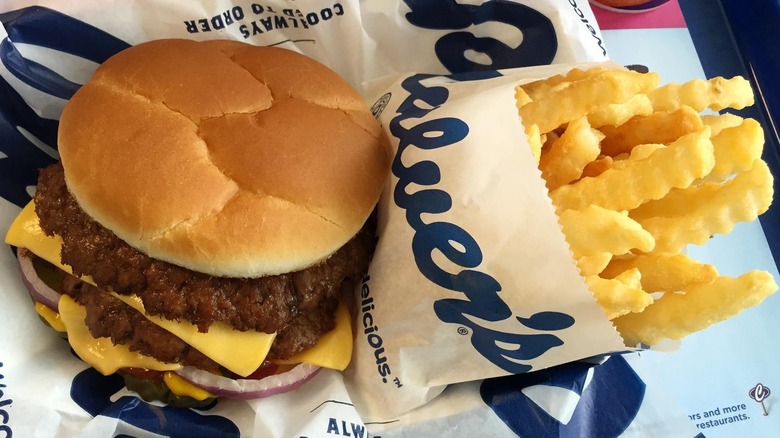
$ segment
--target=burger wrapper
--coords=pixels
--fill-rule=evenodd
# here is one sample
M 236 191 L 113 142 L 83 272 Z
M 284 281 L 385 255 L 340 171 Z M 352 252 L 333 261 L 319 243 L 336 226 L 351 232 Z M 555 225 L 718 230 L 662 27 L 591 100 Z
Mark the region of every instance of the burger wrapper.
M 10 0 L 0 6 L 0 229 L 5 230 L 31 195 L 40 168 L 56 160 L 56 127 L 63 105 L 104 59 L 130 45 L 157 38 L 232 39 L 260 45 L 277 45 L 302 52 L 330 66 L 361 91 L 385 125 L 395 151 L 393 171 L 380 204 L 380 242 L 369 273 L 358 287 L 357 339 L 353 363 L 346 373 L 324 370 L 295 392 L 249 401 L 221 399 L 202 409 L 181 409 L 142 401 L 115 376 L 103 376 L 83 363 L 33 311 L 10 247 L 0 253 L 0 436 L 234 436 L 279 437 L 352 436 L 542 436 L 571 435 L 597 426 L 615 436 L 644 436 L 649 428 L 667 436 L 694 436 L 697 432 L 657 389 L 652 389 L 621 355 L 590 362 L 572 361 L 622 349 L 622 342 L 596 306 L 574 267 L 526 142 L 514 104 L 512 87 L 522 79 L 553 74 L 552 70 L 505 70 L 532 65 L 604 61 L 606 52 L 586 1 L 492 1 L 479 6 L 448 1 L 298 1 L 70 2 Z M 429 76 L 402 74 L 423 71 Z

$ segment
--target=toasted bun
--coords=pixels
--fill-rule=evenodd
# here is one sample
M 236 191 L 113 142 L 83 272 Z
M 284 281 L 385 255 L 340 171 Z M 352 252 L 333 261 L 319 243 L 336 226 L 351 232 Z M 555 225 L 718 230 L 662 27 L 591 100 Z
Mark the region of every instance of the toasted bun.
M 357 233 L 375 206 L 386 178 L 390 157 L 382 131 L 359 95 L 333 71 L 309 58 L 285 49 L 250 46 L 239 42 L 219 41 L 159 40 L 134 46 L 108 59 L 70 100 L 61 117 L 58 146 L 65 171 L 66 184 L 84 211 L 129 244 L 150 256 L 194 270 L 218 276 L 253 277 L 290 272 L 308 267 L 332 254 Z

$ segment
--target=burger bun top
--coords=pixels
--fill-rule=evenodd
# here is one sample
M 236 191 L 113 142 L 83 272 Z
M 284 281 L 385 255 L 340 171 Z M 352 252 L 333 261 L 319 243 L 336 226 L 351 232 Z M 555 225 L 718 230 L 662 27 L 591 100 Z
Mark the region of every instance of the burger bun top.
M 358 93 L 333 71 L 310 58 L 282 48 L 260 47 L 232 41 L 159 40 L 136 45 L 109 58 L 70 100 L 61 117 L 58 143 L 68 188 L 86 213 L 132 246 L 151 257 L 211 275 L 250 278 L 301 270 L 327 258 L 357 233 L 372 212 L 387 177 L 390 158 L 386 137 Z

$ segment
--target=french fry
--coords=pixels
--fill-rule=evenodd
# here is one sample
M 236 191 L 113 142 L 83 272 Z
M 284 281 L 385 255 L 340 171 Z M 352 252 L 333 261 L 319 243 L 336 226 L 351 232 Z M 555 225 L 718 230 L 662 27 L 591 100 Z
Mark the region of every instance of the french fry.
M 605 71 L 605 69 L 600 67 L 586 70 L 575 68 L 564 74 L 554 76 L 525 84 L 521 86 L 525 93 L 534 100 L 542 99 L 554 89 L 572 82 L 584 79 L 598 72 Z
M 518 109 L 523 106 L 529 103 L 533 100 L 527 93 L 524 88 L 520 87 L 515 87 L 515 98 Z
M 732 230 L 736 223 L 752 221 L 768 209 L 773 197 L 773 178 L 765 162 L 758 160 L 750 170 L 742 172 L 724 183 L 707 183 L 684 190 L 675 191 L 663 199 L 642 206 L 631 212 L 630 216 L 638 221 L 643 228 L 650 232 L 656 239 L 656 250 L 660 252 L 675 253 L 681 251 L 686 244 L 703 244 L 714 234 L 727 234 Z
M 653 236 L 642 228 L 640 224 L 629 218 L 628 214 L 611 210 L 594 205 L 590 205 L 581 210 L 564 210 L 559 215 L 559 222 L 575 257 L 606 252 L 616 255 L 626 254 L 634 249 L 642 251 L 650 251 L 654 248 L 655 242 Z
M 764 138 L 763 130 L 759 123 L 753 119 L 746 119 L 736 126 L 723 128 L 717 134 L 712 136 L 712 141 L 714 146 L 715 164 L 711 173 L 706 178 L 710 181 L 722 181 L 739 172 L 751 168 L 756 160 L 760 159 L 763 150 Z
M 609 319 L 613 319 L 623 315 L 635 312 L 641 312 L 653 303 L 653 298 L 641 288 L 641 275 L 638 270 L 635 269 L 622 273 L 613 279 L 607 279 L 596 276 L 585 277 L 585 281 L 599 304 Z
M 596 159 L 584 167 L 581 178 L 595 177 L 603 173 L 607 170 L 611 168 L 614 162 L 613 158 L 609 156 L 601 155 Z
M 641 274 L 641 287 L 648 292 L 678 292 L 695 285 L 711 283 L 718 277 L 718 271 L 714 266 L 701 263 L 684 254 L 651 254 L 633 254 L 618 258 L 613 258 L 607 266 L 601 271 L 600 276 L 604 278 L 613 278 L 626 271 L 636 268 Z
M 740 125 L 744 119 L 731 113 L 723 113 L 721 114 L 714 114 L 702 115 L 701 118 L 703 124 L 710 127 L 712 136 L 716 136 L 722 130 L 729 127 L 734 127 Z
M 642 144 L 666 144 L 674 141 L 681 136 L 701 130 L 703 124 L 698 113 L 687 105 L 673 110 L 656 112 L 645 116 L 637 116 L 618 126 L 602 126 L 601 131 L 605 136 L 601 144 L 602 154 L 613 156 L 631 151 L 634 146 Z
M 525 130 L 526 135 L 528 140 L 531 151 L 536 162 L 539 163 L 543 146 L 543 140 L 538 125 L 529 125 Z
M 600 151 L 599 143 L 603 136 L 600 132 L 591 128 L 587 118 L 583 117 L 570 123 L 564 132 L 557 140 L 552 142 L 548 150 L 540 158 L 539 167 L 546 182 L 548 189 L 552 190 L 579 178 L 585 166 L 599 155 Z
M 571 185 L 564 185 L 549 193 L 557 209 L 579 209 L 592 204 L 615 210 L 630 210 L 650 200 L 660 199 L 672 189 L 688 187 L 693 181 L 708 174 L 714 165 L 713 145 L 709 138 L 709 128 L 704 127 L 701 131 L 683 136 L 668 147 L 659 149 L 645 159 L 637 161 L 631 166 L 619 169 L 610 169 L 596 177 L 582 179 Z
M 654 345 L 665 339 L 677 340 L 691 333 L 704 329 L 715 323 L 736 315 L 746 308 L 757 305 L 778 288 L 771 274 L 764 271 L 752 271 L 736 278 L 723 276 L 710 283 L 697 285 L 690 288 L 683 294 L 668 293 L 639 313 L 632 313 L 616 318 L 613 322 L 628 346 L 634 346 L 639 344 Z
M 542 151 L 542 155 L 548 151 L 549 151 L 553 143 L 557 141 L 561 136 L 555 131 L 551 131 L 546 134 L 544 138 Z
M 635 116 L 642 116 L 652 114 L 653 109 L 649 97 L 644 94 L 637 94 L 625 102 L 612 104 L 607 105 L 587 115 L 588 120 L 592 127 L 597 128 L 622 125 Z
M 658 88 L 652 91 L 649 96 L 655 111 L 663 111 L 672 110 L 684 105 L 689 106 L 698 111 L 709 109 L 717 111 L 727 108 L 742 109 L 747 106 L 753 105 L 754 101 L 752 89 L 749 82 L 743 78 L 738 76 L 730 79 L 718 77 L 707 80 L 696 79 L 682 84 L 671 83 Z
M 613 253 L 605 252 L 590 254 L 586 255 L 574 256 L 576 260 L 576 264 L 582 276 L 586 277 L 600 274 L 609 264 L 613 257 Z
M 521 118 L 527 126 L 537 124 L 541 132 L 550 131 L 564 124 L 585 116 L 589 113 L 605 105 L 624 102 L 630 99 L 634 95 L 652 90 L 658 83 L 660 79 L 657 75 L 649 74 L 644 75 L 634 72 L 619 70 L 601 71 L 581 80 L 570 83 L 566 86 L 559 89 L 552 89 L 543 99 L 535 100 L 519 108 Z
M 615 169 L 621 169 L 631 165 L 635 162 L 648 158 L 656 151 L 666 147 L 664 144 L 643 144 L 635 146 L 627 157 L 625 153 L 615 157 L 611 167 Z

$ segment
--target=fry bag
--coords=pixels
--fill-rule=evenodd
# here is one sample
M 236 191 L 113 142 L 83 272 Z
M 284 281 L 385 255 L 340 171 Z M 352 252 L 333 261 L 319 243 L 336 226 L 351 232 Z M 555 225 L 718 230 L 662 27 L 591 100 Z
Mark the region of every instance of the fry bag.
M 380 241 L 360 295 L 355 359 L 348 370 L 351 394 L 365 421 L 385 422 L 429 401 L 449 384 L 529 372 L 625 348 L 623 342 L 592 297 L 574 263 L 518 116 L 514 87 L 519 83 L 567 71 L 571 66 L 520 69 L 487 75 L 441 76 L 414 74 L 402 78 L 379 97 L 375 109 L 396 151 L 390 181 L 380 202 L 379 218 Z
M 385 228 L 373 264 L 360 292 L 363 332 L 357 342 L 358 359 L 351 366 L 352 395 L 365 418 L 380 431 L 439 393 L 448 384 L 531 372 L 594 355 L 627 349 L 623 346 L 663 348 L 664 340 L 678 340 L 761 303 L 779 288 L 770 272 L 755 269 L 734 277 L 719 274 L 716 267 L 686 256 L 685 245 L 706 243 L 712 234 L 728 234 L 738 222 L 751 222 L 768 209 L 773 199 L 773 177 L 761 156 L 764 140 L 759 122 L 732 115 L 699 114 L 702 110 L 740 109 L 753 104 L 753 92 L 745 78 L 715 78 L 660 85 L 659 74 L 635 72 L 606 63 L 502 70 L 492 74 L 435 76 L 416 74 L 402 76 L 373 106 L 396 148 L 391 180 L 380 205 L 380 223 Z

